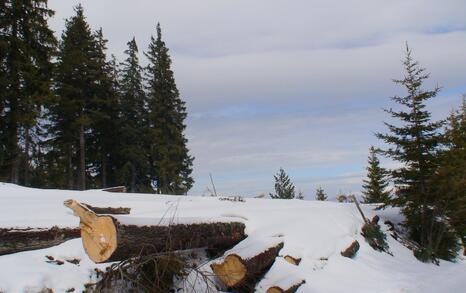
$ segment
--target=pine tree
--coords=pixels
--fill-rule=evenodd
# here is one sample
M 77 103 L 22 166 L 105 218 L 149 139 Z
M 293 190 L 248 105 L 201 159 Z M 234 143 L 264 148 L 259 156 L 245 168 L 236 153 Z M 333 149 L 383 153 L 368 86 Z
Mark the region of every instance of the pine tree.
M 128 49 L 124 51 L 128 58 L 122 63 L 120 86 L 121 94 L 120 110 L 122 123 L 120 136 L 120 145 L 118 179 L 120 183 L 128 186 L 130 192 L 139 192 L 150 191 L 151 188 L 148 173 L 149 167 L 147 163 L 148 150 L 145 147 L 145 141 L 144 137 L 147 131 L 146 126 L 147 117 L 146 113 L 145 104 L 146 99 L 143 86 L 142 69 L 139 64 L 138 49 L 135 37 L 127 43 Z
M 316 200 L 321 201 L 326 201 L 327 199 L 327 198 L 326 194 L 322 188 L 323 187 L 319 187 L 318 189 L 317 187 L 316 193 L 316 197 L 315 195 Z
M 171 60 L 166 46 L 162 39 L 160 24 L 157 24 L 157 34 L 156 38 L 152 37 L 148 50 L 145 54 L 149 61 L 149 64 L 146 69 L 147 74 L 148 92 L 147 96 L 149 113 L 148 115 L 150 160 L 151 166 L 151 176 L 158 193 L 175 194 L 185 194 L 192 186 L 194 181 L 191 176 L 193 160 L 194 158 L 189 155 L 187 145 L 187 140 L 183 133 L 186 127 L 184 121 L 187 116 L 185 102 L 180 99 L 178 90 L 175 83 L 174 74 L 171 68 Z
M 37 121 L 41 114 L 42 106 L 49 94 L 53 66 L 51 60 L 55 51 L 56 41 L 53 32 L 49 29 L 47 20 L 55 13 L 47 7 L 47 0 L 27 0 L 21 1 L 5 0 L 0 3 L 0 153 L 0 175 L 10 182 L 30 185 L 31 179 L 31 169 L 34 165 L 32 155 L 37 147 L 36 132 Z
M 369 155 L 368 160 L 367 175 L 367 179 L 363 180 L 363 199 L 364 203 L 381 203 L 388 204 L 390 201 L 390 193 L 387 189 L 389 182 L 387 178 L 387 172 L 384 168 L 380 167 L 380 163 L 377 157 L 375 148 L 371 146 Z
M 411 239 L 419 243 L 423 250 L 415 252 L 418 258 L 425 261 L 434 259 L 445 254 L 441 251 L 453 249 L 452 245 L 446 243 L 444 223 L 444 215 L 439 207 L 442 195 L 434 192 L 428 183 L 439 164 L 438 154 L 442 138 L 440 131 L 443 122 L 432 122 L 430 112 L 425 109 L 425 102 L 438 94 L 439 88 L 425 91 L 422 87 L 423 83 L 429 76 L 411 56 L 411 50 L 406 46 L 406 57 L 403 63 L 405 70 L 405 78 L 394 82 L 405 87 L 407 91 L 407 95 L 403 97 L 395 96 L 392 100 L 408 109 L 396 111 L 392 109 L 386 110 L 392 117 L 400 120 L 401 126 L 385 123 L 390 132 L 386 134 L 377 133 L 377 137 L 392 146 L 382 153 L 401 163 L 403 166 L 391 172 L 397 189 L 396 198 L 391 202 L 401 207 L 406 220 L 406 225 L 409 229 Z
M 295 187 L 291 181 L 289 177 L 281 167 L 279 171 L 275 176 L 274 174 L 275 182 L 275 192 L 274 194 L 270 193 L 270 197 L 276 199 L 294 199 L 295 197 Z
M 95 54 L 95 39 L 88 24 L 85 19 L 82 6 L 78 5 L 75 9 L 76 15 L 67 20 L 59 48 L 56 78 L 56 89 L 57 99 L 50 109 L 50 117 L 51 125 L 48 130 L 53 136 L 50 140 L 48 157 L 49 157 L 48 167 L 52 186 L 82 189 L 86 189 L 86 133 L 88 133 L 91 122 L 91 105 L 94 95 L 95 64 L 93 58 Z

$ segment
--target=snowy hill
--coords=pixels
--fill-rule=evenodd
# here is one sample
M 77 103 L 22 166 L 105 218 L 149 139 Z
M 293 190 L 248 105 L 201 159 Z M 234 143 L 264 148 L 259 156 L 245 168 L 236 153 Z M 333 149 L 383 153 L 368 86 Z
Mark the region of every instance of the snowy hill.
M 373 250 L 359 233 L 363 222 L 354 204 L 327 202 L 246 198 L 244 202 L 235 202 L 209 197 L 181 197 L 161 195 L 110 193 L 97 190 L 92 191 L 42 190 L 0 183 L 0 228 L 15 228 L 77 227 L 80 221 L 63 205 L 63 201 L 70 198 L 96 206 L 121 206 L 130 207 L 132 216 L 161 218 L 193 217 L 233 219 L 244 222 L 250 239 L 264 239 L 272 237 L 282 237 L 284 244 L 281 255 L 287 254 L 303 258 L 298 267 L 289 268 L 306 279 L 306 283 L 299 288 L 297 292 L 394 292 L 464 292 L 466 285 L 466 259 L 460 259 L 455 263 L 441 261 L 439 266 L 421 263 L 414 258 L 411 251 L 389 236 L 387 238 L 393 256 Z M 103 269 L 107 264 L 96 265 L 86 257 L 80 239 L 73 239 L 55 247 L 0 256 L 0 292 L 37 292 L 47 287 L 57 292 L 64 292 L 70 288 L 76 288 L 75 292 L 81 292 L 96 267 Z M 267 283 L 289 273 L 281 261 L 277 261 L 257 287 L 258 291 L 267 287 Z M 339 253 L 349 246 L 356 239 L 362 246 L 354 259 L 342 257 Z M 66 262 L 62 265 L 47 263 L 46 255 L 62 259 L 81 259 L 80 265 Z M 396 209 L 377 212 L 381 219 L 400 220 Z M 370 206 L 362 206 L 368 218 L 376 214 Z M 389 228 L 381 224 L 384 231 Z

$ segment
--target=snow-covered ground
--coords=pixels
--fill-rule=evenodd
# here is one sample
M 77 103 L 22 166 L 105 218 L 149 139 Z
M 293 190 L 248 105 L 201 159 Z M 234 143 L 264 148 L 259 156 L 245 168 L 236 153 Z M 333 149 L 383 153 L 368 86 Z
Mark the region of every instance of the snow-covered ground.
M 360 233 L 363 222 L 354 204 L 293 200 L 259 199 L 248 198 L 243 202 L 235 202 L 208 197 L 182 197 L 159 195 L 110 193 L 101 191 L 78 191 L 33 189 L 0 183 L 0 228 L 42 228 L 55 226 L 66 227 L 77 227 L 80 221 L 63 205 L 63 201 L 70 198 L 96 206 L 131 207 L 131 216 L 178 219 L 191 219 L 196 217 L 204 219 L 234 219 L 245 222 L 248 236 L 243 246 L 255 240 L 279 237 L 285 242 L 281 254 L 303 258 L 298 268 L 278 259 L 257 288 L 259 292 L 278 282 L 287 283 L 290 278 L 302 277 L 307 282 L 299 288 L 298 292 L 371 292 L 393 293 L 398 292 L 466 292 L 466 260 L 461 258 L 455 263 L 441 261 L 439 266 L 418 262 L 410 251 L 388 235 L 387 239 L 393 256 L 375 251 L 366 243 Z M 103 269 L 105 264 L 97 265 L 87 258 L 79 238 L 51 248 L 0 256 L 0 292 L 37 292 L 44 288 L 50 288 L 57 292 L 63 292 L 74 287 L 76 292 L 82 292 L 85 283 L 95 281 L 93 272 L 95 268 Z M 356 239 L 362 246 L 354 259 L 343 258 L 340 253 Z M 394 221 L 401 219 L 396 210 L 377 211 L 383 220 L 388 218 Z M 46 255 L 65 261 L 62 266 L 47 262 Z M 375 213 L 370 206 L 363 206 L 366 215 L 371 218 Z M 79 265 L 67 262 L 72 259 L 81 259 Z

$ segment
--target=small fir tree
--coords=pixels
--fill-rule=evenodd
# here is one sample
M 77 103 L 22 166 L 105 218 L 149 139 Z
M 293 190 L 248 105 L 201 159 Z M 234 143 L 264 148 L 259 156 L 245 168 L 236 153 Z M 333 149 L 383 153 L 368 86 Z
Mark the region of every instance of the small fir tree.
M 445 223 L 445 213 L 442 207 L 443 195 L 435 192 L 430 182 L 439 165 L 438 153 L 441 148 L 442 136 L 440 131 L 443 121 L 431 122 L 431 114 L 426 108 L 426 101 L 438 95 L 439 87 L 429 90 L 423 90 L 423 83 L 429 76 L 412 57 L 411 51 L 406 45 L 406 57 L 403 63 L 405 71 L 405 78 L 393 81 L 405 87 L 407 92 L 406 96 L 396 96 L 391 99 L 406 109 L 396 111 L 392 109 L 386 110 L 393 118 L 398 119 L 401 123 L 397 125 L 385 123 L 389 130 L 387 134 L 378 133 L 376 136 L 391 146 L 381 153 L 403 164 L 401 167 L 394 170 L 391 174 L 397 189 L 396 196 L 392 201 L 393 205 L 400 206 L 406 219 L 404 224 L 408 227 L 410 238 L 420 244 L 421 250 L 414 252 L 421 261 L 434 261 L 439 257 L 451 255 L 456 248 L 457 241 L 452 241 L 447 237 Z
M 376 154 L 376 150 L 372 145 L 368 159 L 367 175 L 367 179 L 363 180 L 363 203 L 379 203 L 388 204 L 390 200 L 390 193 L 387 189 L 389 182 L 387 178 L 388 173 L 384 168 L 380 167 L 380 162 Z
M 275 176 L 274 174 L 275 182 L 275 192 L 274 194 L 270 193 L 270 197 L 276 199 L 291 199 L 295 198 L 295 187 L 291 181 L 289 177 L 281 167 L 279 171 Z
M 325 201 L 327 200 L 327 196 L 322 187 L 318 187 L 320 188 L 317 188 L 316 193 L 316 197 L 315 195 L 316 200 L 321 201 Z

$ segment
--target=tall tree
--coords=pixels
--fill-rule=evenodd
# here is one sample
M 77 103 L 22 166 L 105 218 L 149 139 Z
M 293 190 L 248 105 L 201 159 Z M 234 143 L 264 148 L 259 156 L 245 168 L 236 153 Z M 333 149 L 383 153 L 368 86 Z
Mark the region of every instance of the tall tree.
M 157 193 L 178 194 L 184 194 L 191 188 L 194 181 L 191 176 L 193 159 L 188 153 L 187 140 L 184 135 L 185 126 L 184 121 L 187 116 L 185 102 L 180 99 L 178 90 L 175 83 L 174 74 L 171 68 L 171 60 L 166 46 L 162 38 L 160 24 L 157 24 L 156 30 L 157 34 L 155 39 L 152 35 L 148 50 L 145 54 L 149 61 L 149 64 L 146 69 L 147 76 L 148 104 L 149 147 L 150 151 L 151 173 Z
M 429 182 L 439 164 L 438 155 L 442 137 L 440 131 L 443 122 L 431 122 L 431 114 L 426 108 L 426 101 L 437 96 L 439 89 L 423 90 L 423 83 L 429 76 L 412 57 L 411 51 L 406 45 L 406 57 L 403 63 L 405 71 L 405 77 L 401 80 L 395 80 L 394 82 L 403 86 L 407 92 L 406 96 L 396 96 L 391 99 L 406 109 L 397 111 L 392 109 L 386 110 L 392 117 L 399 120 L 399 125 L 385 123 L 389 130 L 387 134 L 378 133 L 376 136 L 391 146 L 382 153 L 401 163 L 401 167 L 392 172 L 397 191 L 393 204 L 401 206 L 411 238 L 421 245 L 422 250 L 415 253 L 422 260 L 431 260 L 442 255 L 441 250 L 449 249 L 446 244 L 445 229 L 442 220 L 444 216 L 437 207 L 440 195 L 432 192 Z
M 47 7 L 47 0 L 25 0 L 21 1 L 5 0 L 0 2 L 0 120 L 0 171 L 0 176 L 13 183 L 30 184 L 30 170 L 32 166 L 31 155 L 36 145 L 34 138 L 37 121 L 41 114 L 42 105 L 49 94 L 52 72 L 52 65 L 51 60 L 55 51 L 56 41 L 53 32 L 49 29 L 47 20 L 55 13 Z
M 148 153 L 145 147 L 145 139 L 147 121 L 145 105 L 146 99 L 143 84 L 142 74 L 142 69 L 139 63 L 138 48 L 135 37 L 127 43 L 128 47 L 125 51 L 127 57 L 122 64 L 120 83 L 121 97 L 120 108 L 122 124 L 121 126 L 119 156 L 121 161 L 117 176 L 120 183 L 129 187 L 130 192 L 138 192 L 149 191 L 151 188 L 148 173 L 149 168 L 147 157 Z
M 367 175 L 367 179 L 363 180 L 363 199 L 364 203 L 378 203 L 389 204 L 390 200 L 390 191 L 387 190 L 389 183 L 389 181 L 387 177 L 388 173 L 384 168 L 380 167 L 380 162 L 377 157 L 376 150 L 373 146 L 371 146 L 369 155 L 368 160 Z
M 320 188 L 317 188 L 315 198 L 317 199 L 315 200 L 321 201 L 325 201 L 327 200 L 327 196 L 322 187 L 318 187 Z
M 271 198 L 278 199 L 291 199 L 295 198 L 295 187 L 291 180 L 282 167 L 279 171 L 275 176 L 274 174 L 275 184 L 275 192 L 274 194 L 270 193 Z
M 94 46 L 91 59 L 93 80 L 92 91 L 89 106 L 89 114 L 90 122 L 89 127 L 91 130 L 87 136 L 87 157 L 94 176 L 91 177 L 94 187 L 103 188 L 117 183 L 115 177 L 115 161 L 120 143 L 119 131 L 120 123 L 118 111 L 119 111 L 119 89 L 116 63 L 115 59 L 107 60 L 106 51 L 106 41 L 101 28 L 94 33 Z
M 49 132 L 55 134 L 51 140 L 52 152 L 48 155 L 54 160 L 55 174 L 58 174 L 58 178 L 63 178 L 62 174 L 66 174 L 66 179 L 54 184 L 62 187 L 86 189 L 86 133 L 89 129 L 90 122 L 90 107 L 94 94 L 95 64 L 93 58 L 95 54 L 95 39 L 88 24 L 85 19 L 82 6 L 78 5 L 75 9 L 76 15 L 67 20 L 59 48 L 56 81 L 56 89 L 57 99 L 50 111 L 50 120 L 52 124 Z

